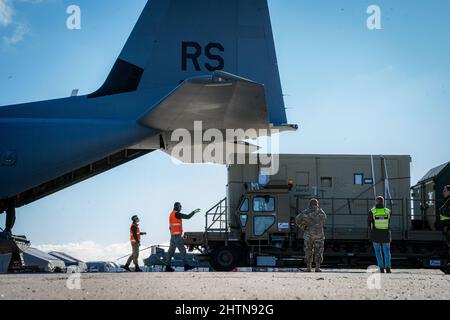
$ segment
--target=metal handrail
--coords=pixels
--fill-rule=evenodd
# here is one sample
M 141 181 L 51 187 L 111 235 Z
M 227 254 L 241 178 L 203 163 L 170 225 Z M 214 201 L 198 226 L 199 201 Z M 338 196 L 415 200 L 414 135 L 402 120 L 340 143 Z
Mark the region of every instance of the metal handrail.
M 429 225 L 430 216 L 435 215 L 435 211 L 427 212 L 429 206 L 435 206 L 437 200 L 406 198 L 392 198 L 384 200 L 393 213 L 392 218 L 398 222 L 397 226 L 394 231 L 401 232 L 404 239 L 408 238 L 408 232 L 414 230 L 412 221 L 416 220 L 423 221 L 424 226 Z M 370 210 L 374 205 L 374 198 L 318 198 L 330 218 L 326 226 L 332 229 L 332 237 L 336 237 L 338 219 L 346 216 L 357 217 L 368 216 Z M 206 234 L 210 233 L 223 234 L 228 235 L 230 231 L 227 202 L 227 198 L 224 198 L 212 208 L 206 212 L 206 221 L 205 228 Z M 296 212 L 300 212 L 301 201 L 306 201 L 310 198 L 298 195 L 296 201 L 296 207 L 294 208 Z M 343 201 L 344 205 L 339 204 Z
M 413 230 L 411 222 L 417 220 L 422 221 L 425 227 L 429 221 L 429 220 L 438 219 L 438 211 L 436 207 L 437 203 L 440 199 L 394 198 L 389 199 L 384 199 L 393 212 L 393 219 L 399 219 L 399 228 L 404 238 L 408 237 L 408 232 Z M 321 204 L 325 203 L 323 207 L 330 208 L 332 212 L 326 212 L 331 219 L 331 225 L 328 223 L 331 227 L 333 231 L 333 236 L 335 236 L 336 217 L 353 216 L 367 216 L 374 201 L 373 199 L 353 198 L 322 198 L 318 197 L 318 199 Z M 300 212 L 300 200 L 308 201 L 308 197 L 297 196 L 295 212 Z M 366 210 L 363 213 L 353 210 L 355 206 L 360 206 L 365 203 Z M 340 201 L 343 201 L 347 203 L 341 207 L 336 204 Z M 347 210 L 342 211 L 345 207 Z M 327 201 L 332 203 L 327 203 Z
M 206 212 L 206 223 L 205 228 L 207 232 L 212 232 L 216 231 L 223 232 L 228 232 L 228 226 L 227 207 L 226 209 L 227 203 L 227 198 L 224 198 L 218 203 L 213 207 Z M 218 228 L 215 226 L 219 225 Z M 212 216 L 211 220 L 209 218 Z
M 325 201 L 331 201 L 332 212 L 326 215 L 334 215 L 332 214 L 339 215 L 360 215 L 362 214 L 357 214 L 353 212 L 350 205 L 356 202 L 366 202 L 366 211 L 363 213 L 366 215 L 374 205 L 371 205 L 368 203 L 373 202 L 373 199 L 353 198 L 316 198 L 322 203 Z M 397 202 L 402 203 L 405 199 L 397 198 L 393 198 L 391 199 L 386 199 L 385 202 Z M 347 203 L 335 209 L 335 201 L 346 201 Z M 346 207 L 348 207 L 349 213 L 338 213 Z M 296 196 L 298 200 L 307 200 L 310 198 L 305 198 L 300 196 Z M 300 211 L 300 207 L 296 207 L 297 211 Z M 402 215 L 404 210 L 402 208 Z M 300 204 L 297 202 L 297 206 Z

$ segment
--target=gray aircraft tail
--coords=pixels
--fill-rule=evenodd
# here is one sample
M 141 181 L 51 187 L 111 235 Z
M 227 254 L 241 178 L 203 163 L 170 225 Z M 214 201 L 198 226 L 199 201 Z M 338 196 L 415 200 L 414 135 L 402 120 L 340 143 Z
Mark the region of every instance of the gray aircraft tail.
M 105 83 L 99 90 L 89 96 L 96 97 L 140 90 L 163 92 L 168 93 L 186 79 L 212 74 L 216 71 L 222 71 L 248 79 L 264 85 L 269 118 L 269 122 L 275 125 L 283 125 L 287 123 L 268 7 L 266 0 L 149 0 L 128 40 Z

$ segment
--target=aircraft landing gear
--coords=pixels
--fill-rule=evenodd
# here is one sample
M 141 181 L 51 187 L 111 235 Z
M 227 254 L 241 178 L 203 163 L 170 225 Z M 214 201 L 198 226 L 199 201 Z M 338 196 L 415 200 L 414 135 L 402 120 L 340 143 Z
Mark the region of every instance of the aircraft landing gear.
M 9 199 L 7 203 L 6 214 L 6 218 L 5 229 L 0 234 L 0 254 L 11 254 L 11 258 L 8 269 L 8 272 L 14 272 L 23 271 L 25 267 L 23 257 L 23 251 L 27 249 L 30 245 L 30 243 L 25 236 L 14 236 L 12 232 L 16 219 L 15 199 Z
M 9 201 L 8 199 L 8 205 L 6 211 L 6 215 L 5 232 L 7 235 L 12 236 L 12 230 L 14 226 L 16 219 L 16 214 L 15 201 L 14 199 L 10 199 Z

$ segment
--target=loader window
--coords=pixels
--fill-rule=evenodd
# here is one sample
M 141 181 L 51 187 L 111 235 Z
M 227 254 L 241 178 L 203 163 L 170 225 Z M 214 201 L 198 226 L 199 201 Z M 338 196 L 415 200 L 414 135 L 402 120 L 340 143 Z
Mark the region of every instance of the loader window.
M 257 236 L 261 236 L 271 228 L 275 223 L 275 217 L 273 216 L 255 216 L 254 219 L 254 235 Z
M 247 224 L 248 219 L 248 215 L 246 214 L 241 214 L 240 217 L 240 222 L 242 227 L 245 228 Z
M 249 210 L 249 200 L 247 197 L 242 203 L 240 208 L 239 211 L 242 212 L 248 212 Z
M 275 210 L 275 198 L 270 196 L 258 196 L 253 199 L 253 211 L 256 212 L 274 212 Z
M 354 184 L 357 185 L 363 185 L 364 183 L 364 174 L 354 174 Z
M 333 180 L 332 177 L 321 177 L 321 187 L 324 188 L 332 188 L 333 184 Z

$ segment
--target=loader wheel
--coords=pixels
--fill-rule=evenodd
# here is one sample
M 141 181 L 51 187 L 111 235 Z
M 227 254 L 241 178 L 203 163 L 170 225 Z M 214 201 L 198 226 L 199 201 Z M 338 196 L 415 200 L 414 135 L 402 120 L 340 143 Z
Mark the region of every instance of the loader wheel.
M 213 249 L 210 262 L 211 266 L 215 271 L 222 272 L 229 272 L 233 270 L 237 267 L 238 261 L 238 254 L 234 248 L 230 246 L 220 246 Z
M 447 266 L 441 269 L 445 274 L 450 275 L 450 264 L 447 265 Z

